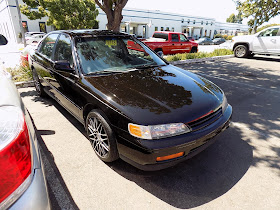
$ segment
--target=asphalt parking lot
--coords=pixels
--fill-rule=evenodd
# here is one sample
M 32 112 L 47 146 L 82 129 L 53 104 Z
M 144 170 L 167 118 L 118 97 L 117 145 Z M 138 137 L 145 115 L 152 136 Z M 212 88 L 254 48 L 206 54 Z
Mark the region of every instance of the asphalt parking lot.
M 251 59 L 241 59 L 233 58 L 211 62 L 182 65 L 180 67 L 201 75 L 212 81 L 222 88 L 226 94 L 229 102 L 233 107 L 233 121 L 229 129 L 217 136 L 218 140 L 211 146 L 203 152 L 189 160 L 171 168 L 156 172 L 143 172 L 120 160 L 107 165 L 98 159 L 85 136 L 83 126 L 73 117 L 52 99 L 38 97 L 34 88 L 23 88 L 19 89 L 21 96 L 35 123 L 42 152 L 51 199 L 54 209 L 171 209 L 175 208 L 186 209 L 192 208 L 203 209 L 279 209 L 280 195 L 280 113 L 279 105 L 280 99 L 280 57 L 264 57 L 258 56 Z

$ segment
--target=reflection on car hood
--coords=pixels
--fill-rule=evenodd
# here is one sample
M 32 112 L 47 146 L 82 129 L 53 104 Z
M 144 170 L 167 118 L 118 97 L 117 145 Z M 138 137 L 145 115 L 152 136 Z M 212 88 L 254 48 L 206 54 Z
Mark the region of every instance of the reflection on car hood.
M 217 108 L 221 103 L 220 97 L 216 93 L 221 93 L 219 88 L 204 78 L 194 79 L 193 74 L 188 75 L 180 71 L 175 67 L 171 65 L 166 66 L 126 72 L 100 76 L 92 76 L 84 78 L 90 83 L 88 85 L 104 94 L 110 103 L 121 112 L 130 118 L 133 118 L 138 124 L 154 124 L 176 122 L 189 122 Z

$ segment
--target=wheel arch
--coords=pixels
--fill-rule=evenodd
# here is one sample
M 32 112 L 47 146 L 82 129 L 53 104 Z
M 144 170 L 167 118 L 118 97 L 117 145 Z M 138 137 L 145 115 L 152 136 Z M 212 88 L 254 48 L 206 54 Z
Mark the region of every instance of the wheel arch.
M 232 50 L 234 51 L 234 50 L 238 45 L 242 45 L 246 46 L 249 51 L 250 51 L 250 46 L 248 42 L 237 42 L 239 43 L 235 43 Z

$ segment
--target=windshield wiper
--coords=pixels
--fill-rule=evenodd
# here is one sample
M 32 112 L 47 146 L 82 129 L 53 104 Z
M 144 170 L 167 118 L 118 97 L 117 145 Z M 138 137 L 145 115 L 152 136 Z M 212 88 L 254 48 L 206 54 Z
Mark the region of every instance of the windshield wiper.
M 144 64 L 146 65 L 135 66 L 136 69 L 144 69 L 156 67 L 165 66 L 165 64 L 160 65 L 156 64 Z

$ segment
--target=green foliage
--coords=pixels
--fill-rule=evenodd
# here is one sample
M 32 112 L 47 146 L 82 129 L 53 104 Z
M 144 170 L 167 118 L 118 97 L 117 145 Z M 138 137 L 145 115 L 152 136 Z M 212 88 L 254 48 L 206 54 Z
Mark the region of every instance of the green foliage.
M 238 15 L 236 15 L 233 13 L 229 16 L 230 17 L 226 19 L 226 22 L 233 23 L 240 23 L 241 25 L 243 18 L 242 20 L 242 16 L 240 12 L 239 11 Z
M 257 27 L 268 21 L 272 18 L 280 14 L 280 4 L 278 0 L 236 0 L 237 8 L 237 9 L 242 15 L 242 17 L 251 19 L 248 21 L 248 25 L 252 27 L 254 26 L 254 23 L 256 23 L 254 30 L 256 31 Z
M 29 81 L 33 80 L 32 75 L 32 73 L 28 65 L 24 64 L 25 65 L 20 65 L 19 67 L 11 68 L 6 68 L 5 70 L 10 73 L 14 82 L 18 82 Z
M 226 22 L 233 23 L 237 22 L 236 21 L 236 17 L 234 13 L 232 13 L 226 20 Z
M 87 28 L 90 29 L 94 28 L 98 28 L 98 22 L 96 18 L 98 14 L 98 10 L 96 8 L 94 0 L 22 0 L 26 4 L 20 6 L 21 12 L 25 15 L 31 20 L 38 19 L 46 16 L 50 18 L 48 20 L 46 25 L 53 25 L 56 29 L 60 30 L 75 29 L 83 29 Z M 38 8 L 35 10 L 31 8 Z
M 221 34 L 217 34 L 213 37 L 216 38 L 223 38 L 223 35 Z
M 279 26 L 280 24 L 270 24 L 263 26 L 259 28 L 258 28 L 257 32 L 258 32 L 266 28 L 273 26 Z
M 232 40 L 232 39 L 234 36 L 233 35 L 229 35 L 227 38 L 227 40 Z
M 209 53 L 204 52 L 192 53 L 177 54 L 168 56 L 165 59 L 170 62 L 171 61 L 185 60 L 190 59 L 196 59 L 210 57 L 221 56 L 225 55 L 229 55 L 233 54 L 233 51 L 228 49 L 215 49 L 213 52 Z

